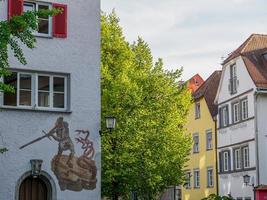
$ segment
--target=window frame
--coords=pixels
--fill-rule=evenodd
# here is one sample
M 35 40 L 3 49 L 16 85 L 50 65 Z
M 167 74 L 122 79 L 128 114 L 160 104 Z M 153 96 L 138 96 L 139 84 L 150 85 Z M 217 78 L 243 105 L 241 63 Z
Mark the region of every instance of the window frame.
M 234 160 L 233 158 L 234 164 L 234 168 L 237 172 L 238 171 L 242 170 L 243 167 L 242 154 L 241 148 L 234 148 L 233 151 L 233 156 Z M 240 162 L 238 162 L 236 152 L 238 152 L 239 150 L 239 161 Z M 238 163 L 239 163 L 239 168 L 238 166 L 237 168 L 237 162 Z
M 23 2 L 23 13 L 24 11 L 24 4 L 29 4 L 34 5 L 34 10 L 37 11 L 39 10 L 39 5 L 48 6 L 48 9 L 52 10 L 52 3 L 47 2 L 43 2 L 37 1 L 28 0 Z M 48 34 L 42 33 L 37 32 L 39 31 L 34 31 L 34 33 L 32 33 L 36 36 L 45 37 L 51 38 L 52 37 L 53 29 L 53 23 L 52 19 L 54 19 L 50 16 L 48 16 Z M 39 18 L 36 19 L 39 20 Z
M 242 156 L 242 165 L 244 169 L 246 169 L 250 167 L 250 160 L 249 151 L 249 147 L 247 144 L 246 146 L 242 146 L 241 149 L 242 154 L 241 152 Z M 247 164 L 249 165 L 245 165 L 246 161 L 245 157 L 245 153 L 244 152 L 246 148 L 247 150 Z
M 195 102 L 195 119 L 200 119 L 201 115 L 201 111 L 200 102 L 198 101 L 199 102 Z
M 213 167 L 208 167 L 207 170 L 207 187 L 210 188 L 214 187 L 214 172 Z
M 222 164 L 223 166 L 223 172 L 229 172 L 230 170 L 229 162 L 231 162 L 231 160 L 229 151 L 223 151 L 222 154 L 223 159 L 222 157 L 223 162 Z M 227 158 L 227 162 L 225 162 L 225 158 Z M 226 167 L 227 165 L 227 169 Z M 226 155 L 228 156 L 225 156 Z
M 210 129 L 206 130 L 206 148 L 207 152 L 208 150 L 212 150 L 213 148 L 213 140 L 212 131 L 213 130 Z M 211 136 L 209 141 L 209 134 Z M 209 145 L 210 143 L 210 147 Z
M 220 125 L 221 127 L 225 127 L 229 125 L 229 112 L 228 105 L 228 104 L 221 107 L 220 108 L 220 116 L 221 114 L 220 119 Z
M 248 98 L 247 97 L 240 100 L 240 111 L 241 121 L 243 121 L 247 119 L 248 119 L 248 113 L 249 115 L 248 110 Z M 245 111 L 246 112 L 244 112 L 244 108 L 243 105 L 244 107 L 243 103 L 246 102 Z M 244 113 L 245 113 L 246 113 L 246 117 L 244 117 Z
M 11 69 L 12 74 L 13 73 L 17 73 L 17 87 L 16 102 L 16 106 L 4 105 L 4 92 L 2 92 L 1 99 L 0 103 L 1 103 L 0 107 L 4 108 L 17 109 L 27 110 L 44 111 L 66 112 L 70 112 L 70 74 L 64 73 L 44 72 L 21 70 L 15 70 Z M 19 105 L 19 98 L 20 90 L 19 85 L 20 79 L 19 81 L 20 74 L 24 74 L 31 75 L 31 106 Z M 49 96 L 50 106 L 48 107 L 44 107 L 38 106 L 38 76 L 48 76 L 49 78 L 50 88 L 52 88 L 52 90 L 49 90 Z M 53 86 L 52 84 L 51 86 L 51 81 L 53 84 L 53 80 L 55 76 L 56 77 L 64 78 L 64 108 L 51 107 L 53 106 Z
M 232 103 L 232 123 L 234 124 L 239 122 L 240 120 L 241 122 L 241 116 L 239 115 L 241 115 L 240 111 L 241 113 L 240 104 L 241 106 L 240 101 L 236 101 Z
M 194 133 L 193 136 L 193 142 L 194 140 L 193 147 L 193 153 L 199 153 L 200 151 L 200 142 L 199 133 Z M 198 139 L 197 141 L 198 141 L 196 144 L 195 139 L 195 138 L 199 138 Z M 195 149 L 196 145 L 197 143 L 197 150 Z
M 187 189 L 191 189 L 191 176 L 192 176 L 190 171 L 187 171 L 186 174 L 186 179 L 185 188 Z
M 198 169 L 194 169 L 194 188 L 200 188 L 200 170 Z M 197 177 L 196 175 L 197 173 Z
M 234 64 L 230 65 L 230 81 L 229 79 L 230 83 L 230 94 L 232 95 L 237 93 L 237 67 L 235 62 Z

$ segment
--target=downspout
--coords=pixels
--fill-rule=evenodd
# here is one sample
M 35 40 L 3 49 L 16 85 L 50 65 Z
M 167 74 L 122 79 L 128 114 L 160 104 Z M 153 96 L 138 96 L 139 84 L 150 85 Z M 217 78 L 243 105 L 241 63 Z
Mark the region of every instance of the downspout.
M 218 171 L 218 165 L 217 150 L 217 121 L 216 117 L 214 117 L 215 131 L 215 161 L 216 177 L 216 195 L 220 194 L 219 193 L 219 186 Z

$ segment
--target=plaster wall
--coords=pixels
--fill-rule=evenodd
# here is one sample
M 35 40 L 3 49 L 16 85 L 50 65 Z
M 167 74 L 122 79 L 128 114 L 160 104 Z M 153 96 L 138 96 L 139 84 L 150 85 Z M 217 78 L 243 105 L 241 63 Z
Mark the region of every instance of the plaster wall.
M 100 2 L 97 0 L 82 0 L 78 1 L 56 0 L 47 0 L 47 2 L 68 4 L 68 37 L 64 39 L 58 38 L 45 38 L 37 37 L 36 49 L 32 50 L 24 48 L 24 52 L 28 63 L 25 67 L 19 63 L 10 53 L 10 66 L 13 68 L 48 71 L 49 72 L 62 72 L 70 74 L 70 113 L 58 112 L 45 112 L 26 110 L 3 109 L 0 113 L 0 145 L 9 148 L 8 152 L 0 156 L 0 200 L 15 200 L 15 189 L 18 179 L 26 172 L 30 170 L 30 159 L 43 159 L 43 165 L 42 169 L 50 175 L 56 183 L 57 196 L 57 200 L 72 200 L 76 199 L 83 200 L 93 199 L 95 200 L 100 199 L 100 179 L 101 175 L 100 168 L 100 140 L 99 136 L 100 122 Z M 61 191 L 57 182 L 57 179 L 51 170 L 51 160 L 57 152 L 58 144 L 56 141 L 51 141 L 46 138 L 24 149 L 20 150 L 20 146 L 42 135 L 42 130 L 48 131 L 53 127 L 56 120 L 59 116 L 63 116 L 65 121 L 69 122 L 70 136 L 73 142 L 75 136 L 74 131 L 78 129 L 90 130 L 90 138 L 94 143 L 94 147 L 96 151 L 94 159 L 97 166 L 97 185 L 95 190 L 84 190 L 77 192 L 67 190 Z M 0 20 L 6 20 L 7 11 L 7 1 L 0 1 Z M 81 155 L 82 153 L 80 146 L 75 144 L 75 148 L 76 154 Z
M 266 171 L 267 167 L 267 156 L 266 158 L 267 152 L 267 127 L 266 123 L 267 103 L 267 95 L 265 94 L 259 94 L 257 98 L 257 121 L 258 135 L 258 139 L 259 159 L 259 184 L 262 184 L 267 185 L 267 175 Z

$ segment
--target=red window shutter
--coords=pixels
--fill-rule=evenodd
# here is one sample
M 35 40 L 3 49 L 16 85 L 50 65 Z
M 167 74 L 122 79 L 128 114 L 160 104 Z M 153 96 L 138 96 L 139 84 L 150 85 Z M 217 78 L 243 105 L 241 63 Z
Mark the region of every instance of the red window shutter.
M 53 8 L 60 9 L 62 9 L 62 13 L 61 13 L 57 15 L 53 16 L 53 35 L 54 37 L 65 38 L 67 37 L 67 5 L 59 4 L 55 4 L 54 2 L 53 7 Z
M 8 0 L 8 19 L 9 19 L 13 16 L 17 15 L 21 15 L 23 11 L 23 0 Z

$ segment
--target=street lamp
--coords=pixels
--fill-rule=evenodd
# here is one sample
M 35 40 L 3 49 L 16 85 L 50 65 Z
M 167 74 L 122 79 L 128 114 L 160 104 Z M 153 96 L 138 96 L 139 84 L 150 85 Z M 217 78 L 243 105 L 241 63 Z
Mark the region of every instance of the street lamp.
M 243 176 L 243 179 L 245 186 L 249 186 L 253 187 L 254 200 L 256 200 L 256 188 L 253 180 L 252 184 L 248 184 L 250 183 L 250 179 L 251 177 L 247 174 Z
M 114 129 L 116 124 L 116 118 L 112 116 L 107 116 L 106 118 L 105 116 L 106 122 L 106 128 L 110 130 L 111 133 L 112 129 Z

